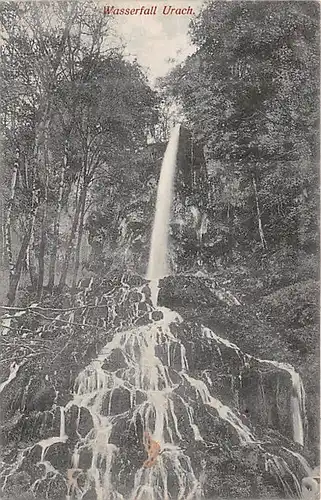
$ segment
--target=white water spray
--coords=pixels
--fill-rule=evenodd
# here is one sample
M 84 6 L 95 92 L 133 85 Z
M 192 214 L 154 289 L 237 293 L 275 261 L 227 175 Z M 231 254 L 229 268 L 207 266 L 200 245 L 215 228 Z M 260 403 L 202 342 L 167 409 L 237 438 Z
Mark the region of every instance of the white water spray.
M 72 449 L 71 466 L 64 478 L 67 487 L 65 500 L 80 500 L 88 497 L 103 500 L 197 500 L 204 498 L 202 476 L 188 452 L 195 444 L 205 446 L 208 439 L 206 429 L 199 426 L 202 422 L 200 408 L 210 421 L 209 426 L 219 430 L 221 425 L 239 441 L 239 446 L 257 448 L 265 459 L 265 468 L 281 483 L 284 490 L 291 496 L 298 496 L 300 489 L 299 481 L 284 458 L 266 451 L 261 442 L 256 440 L 252 430 L 241 418 L 240 412 L 222 403 L 212 392 L 213 383 L 209 376 L 205 383 L 197 372 L 191 374 L 184 344 L 176 334 L 183 320 L 177 313 L 165 308 L 158 308 L 159 319 L 153 319 L 153 308 L 145 300 L 145 284 L 136 290 L 140 298 L 135 315 L 141 309 L 147 312 L 151 321 L 140 326 L 134 322 L 127 330 L 121 323 L 99 354 L 77 377 L 72 398 L 65 407 L 60 407 L 60 428 L 56 435 L 37 442 L 42 452 L 36 465 L 42 468 L 42 476 L 34 482 L 31 489 L 35 492 L 45 483 L 57 477 L 61 479 L 61 472 L 50 463 L 50 447 L 67 444 Z M 156 307 L 159 280 L 167 274 L 168 233 L 180 130 L 180 124 L 173 129 L 164 157 L 159 183 L 148 270 L 152 302 Z M 159 442 L 161 451 L 153 468 L 145 468 L 142 462 L 129 461 L 122 438 L 129 428 L 135 429 L 135 434 L 141 441 L 144 431 Z M 294 440 L 303 445 L 303 419 L 305 415 L 304 392 L 301 380 L 291 366 L 267 360 L 255 360 L 260 363 L 269 363 L 288 372 L 292 380 L 292 412 Z M 243 353 L 239 347 L 204 327 L 200 327 L 200 340 L 206 338 L 210 344 L 216 344 L 223 364 L 221 348 L 236 354 L 245 363 L 252 357 Z M 123 290 L 109 311 L 109 322 L 117 318 L 116 307 L 124 303 L 129 286 L 122 281 Z M 305 472 L 309 472 L 309 465 L 299 453 L 283 448 L 285 454 L 291 454 L 303 468 Z M 232 304 L 241 305 L 229 292 L 215 292 L 222 301 L 228 299 Z M 16 375 L 19 368 L 12 365 L 9 378 L 0 387 L 0 392 Z M 19 461 L 13 471 L 5 469 L 5 480 L 21 466 Z M 84 431 L 81 416 L 93 423 Z M 112 366 L 111 360 L 117 353 L 120 363 L 118 367 Z M 203 221 L 199 233 L 199 241 L 206 230 L 206 225 Z M 122 472 L 126 466 L 129 478 L 124 488 L 123 482 L 127 479 Z M 76 409 L 78 416 L 71 418 Z
M 180 131 L 180 123 L 174 127 L 171 133 L 162 164 L 158 186 L 156 207 L 152 235 L 147 278 L 150 280 L 156 280 L 164 277 L 168 273 L 167 264 L 168 232 L 170 218 L 172 197 L 179 139 Z
M 258 360 L 261 362 L 270 364 L 289 373 L 292 383 L 291 408 L 292 414 L 293 436 L 293 440 L 302 446 L 304 446 L 304 424 L 306 420 L 305 393 L 302 381 L 300 375 L 296 372 L 292 366 L 287 363 L 283 363 L 271 360 Z

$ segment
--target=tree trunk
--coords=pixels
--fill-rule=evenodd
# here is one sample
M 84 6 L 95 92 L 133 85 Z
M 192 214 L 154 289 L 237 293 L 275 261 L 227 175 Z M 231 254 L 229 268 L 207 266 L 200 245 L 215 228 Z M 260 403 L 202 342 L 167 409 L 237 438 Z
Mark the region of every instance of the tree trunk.
M 12 250 L 11 231 L 11 217 L 13 205 L 14 203 L 15 193 L 17 182 L 18 173 L 19 165 L 19 152 L 17 149 L 16 159 L 13 170 L 11 182 L 11 186 L 10 197 L 8 203 L 6 214 L 6 220 L 4 230 L 4 237 L 7 257 L 8 261 L 9 269 L 9 274 L 11 277 L 14 273 L 15 267 L 13 260 Z
M 257 187 L 254 175 L 253 174 L 252 181 L 256 203 L 256 207 L 258 222 L 258 227 L 261 243 L 263 250 L 267 250 L 267 243 L 264 234 L 262 222 L 258 196 Z
M 41 229 L 40 241 L 38 259 L 38 267 L 39 271 L 37 283 L 37 299 L 40 300 L 42 296 L 43 286 L 44 280 L 45 262 L 45 256 L 47 236 L 46 231 L 46 209 L 47 208 L 43 207 L 43 212 L 42 216 Z
M 25 260 L 28 247 L 30 243 L 32 233 L 36 216 L 37 208 L 33 212 L 33 213 L 29 221 L 28 228 L 23 238 L 17 259 L 16 263 L 14 267 L 14 272 L 10 275 L 9 284 L 9 290 L 7 295 L 8 301 L 9 306 L 14 304 L 17 290 L 20 279 L 21 273 Z
M 83 233 L 84 225 L 84 221 L 86 202 L 86 198 L 84 198 L 82 202 L 80 217 L 78 228 L 78 233 L 76 249 L 75 254 L 74 273 L 73 277 L 72 286 L 73 290 L 76 287 L 79 268 L 80 262 L 80 257 L 81 245 Z
M 35 171 L 34 173 L 32 182 L 31 203 L 31 209 L 26 224 L 27 228 L 22 240 L 20 248 L 16 262 L 13 266 L 13 271 L 10 275 L 9 280 L 9 290 L 7 295 L 8 301 L 8 305 L 14 304 L 17 290 L 21 276 L 21 272 L 26 261 L 27 250 L 30 245 L 31 240 L 38 208 L 39 204 L 39 192 L 37 189 Z M 35 149 L 35 151 L 37 147 L 37 143 Z
M 76 235 L 77 228 L 79 225 L 79 220 L 82 207 L 86 200 L 87 192 L 87 186 L 88 185 L 84 184 L 81 190 L 80 196 L 76 206 L 76 209 L 71 229 L 68 241 L 67 248 L 62 268 L 62 270 L 59 282 L 59 287 L 61 288 L 65 285 L 69 266 L 72 253 L 74 240 Z
M 46 127 L 45 140 L 44 160 L 45 168 L 44 197 L 41 224 L 41 230 L 39 252 L 38 260 L 39 268 L 39 272 L 37 290 L 37 299 L 41 300 L 42 296 L 44 280 L 45 266 L 45 258 L 47 242 L 47 220 L 48 198 L 48 191 L 49 177 L 48 170 L 49 166 L 47 146 L 47 129 Z
M 67 164 L 67 152 L 65 148 L 65 150 L 63 161 L 61 167 L 60 175 L 59 190 L 57 208 L 54 224 L 53 243 L 52 250 L 50 256 L 48 286 L 50 292 L 54 288 L 55 281 L 56 263 L 59 241 L 60 221 L 61 217 L 63 202 L 64 183 Z
M 38 279 L 35 263 L 35 259 L 33 253 L 33 234 L 31 234 L 30 241 L 27 250 L 27 261 L 30 279 L 31 285 L 33 290 L 36 291 L 37 287 Z

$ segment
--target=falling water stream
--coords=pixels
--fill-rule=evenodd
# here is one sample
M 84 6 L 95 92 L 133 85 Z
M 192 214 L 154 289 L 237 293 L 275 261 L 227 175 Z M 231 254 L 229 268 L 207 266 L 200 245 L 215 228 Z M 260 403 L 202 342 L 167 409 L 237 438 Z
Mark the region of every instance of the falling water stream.
M 171 209 L 172 197 L 178 149 L 180 132 L 180 124 L 177 124 L 171 133 L 162 164 L 158 187 L 154 222 L 153 226 L 147 278 L 150 280 L 157 280 L 164 277 L 167 273 L 167 259 L 168 233 Z
M 177 337 L 173 325 L 179 328 L 183 320 L 177 313 L 157 305 L 158 280 L 168 273 L 166 264 L 168 231 L 180 128 L 179 124 L 173 129 L 165 154 L 160 176 L 151 245 L 148 273 L 153 306 L 146 295 L 146 285 L 138 289 L 140 300 L 137 308 L 143 303 L 152 319 L 148 324 L 115 331 L 111 339 L 89 365 L 79 373 L 74 385 L 72 398 L 66 406 L 60 406 L 60 429 L 58 435 L 38 442 L 41 450 L 37 466 L 42 466 L 42 474 L 31 487 L 35 493 L 50 474 L 51 479 L 62 473 L 48 461 L 48 453 L 52 445 L 66 445 L 70 439 L 67 422 L 71 411 L 76 408 L 78 413 L 73 423 L 76 438 L 72 441 L 70 464 L 72 473 L 67 483 L 68 490 L 66 500 L 96 499 L 101 500 L 199 500 L 203 498 L 202 475 L 186 450 L 186 443 L 195 446 L 206 441 L 205 432 L 195 415 L 196 408 L 206 407 L 213 418 L 213 427 L 217 418 L 237 437 L 240 446 L 256 446 L 264 453 L 266 470 L 277 477 L 286 492 L 293 496 L 300 494 L 300 484 L 284 458 L 266 452 L 249 427 L 242 421 L 240 414 L 214 397 L 209 384 L 191 373 L 184 345 Z M 118 442 L 127 427 L 133 428 L 141 441 L 145 431 L 158 443 L 162 451 L 153 467 L 144 469 L 143 462 L 130 464 L 131 478 L 125 488 L 126 478 L 120 479 L 121 467 L 114 464 L 122 463 L 122 449 Z M 293 439 L 303 445 L 304 435 L 303 423 L 305 411 L 304 394 L 301 380 L 292 367 L 265 360 L 256 360 L 261 363 L 271 363 L 291 376 L 293 388 L 292 407 Z M 207 328 L 200 327 L 200 338 L 235 353 L 245 366 L 248 359 L 238 347 Z M 81 429 L 81 415 L 85 410 L 92 420 L 91 429 L 85 432 Z M 120 365 L 106 370 L 106 363 L 116 352 Z M 293 459 L 303 466 L 309 467 L 300 454 L 292 452 Z M 83 456 L 90 457 L 89 464 L 84 468 Z M 9 379 L 15 376 L 16 368 L 12 367 Z M 156 306 L 158 313 L 157 319 L 153 316 Z M 118 431 L 120 424 L 124 425 L 124 431 Z

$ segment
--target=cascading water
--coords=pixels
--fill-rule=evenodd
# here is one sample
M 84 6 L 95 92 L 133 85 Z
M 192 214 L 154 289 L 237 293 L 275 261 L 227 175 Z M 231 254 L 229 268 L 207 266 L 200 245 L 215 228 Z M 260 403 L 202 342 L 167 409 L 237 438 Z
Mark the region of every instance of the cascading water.
M 169 226 L 172 198 L 172 195 L 176 165 L 180 131 L 180 124 L 177 124 L 174 128 L 171 133 L 162 164 L 158 187 L 155 215 L 152 233 L 150 253 L 147 277 L 150 280 L 156 280 L 164 277 L 168 273 L 167 264 L 168 230 Z
M 189 459 L 176 443 L 182 440 L 174 407 L 176 384 L 171 380 L 170 371 L 171 360 L 170 355 L 171 346 L 175 344 L 180 349 L 181 369 L 184 373 L 188 365 L 182 344 L 178 345 L 169 327 L 171 322 L 181 322 L 181 317 L 166 310 L 162 320 L 147 326 L 117 333 L 112 341 L 102 350 L 98 358 L 78 376 L 73 400 L 68 404 L 66 411 L 73 406 L 88 409 L 93 418 L 94 430 L 82 442 L 78 443 L 73 453 L 72 466 L 76 470 L 79 466 L 79 458 L 82 446 L 94 450 L 91 466 L 87 473 L 87 478 L 83 489 L 79 489 L 77 499 L 88 490 L 91 483 L 95 483 L 95 490 L 98 500 L 119 499 L 124 497 L 118 491 L 111 474 L 113 457 L 117 454 L 117 448 L 111 441 L 113 427 L 121 415 L 115 415 L 116 400 L 122 390 L 128 396 L 129 422 L 135 427 L 141 421 L 144 432 L 148 432 L 160 445 L 162 452 L 157 465 L 151 470 L 139 468 L 135 475 L 133 487 L 128 497 L 132 500 L 159 500 L 170 497 L 168 475 L 170 470 L 177 487 L 177 499 L 185 500 L 199 498 L 198 492 L 200 487 L 194 473 Z M 104 371 L 102 367 L 104 362 L 116 348 L 124 354 L 124 368 L 110 373 Z M 167 363 L 163 363 L 156 355 L 159 344 L 165 346 Z M 200 435 L 191 415 L 191 424 L 196 437 Z M 194 412 L 188 402 L 184 402 L 189 416 Z
M 270 365 L 292 378 L 292 425 L 294 441 L 304 444 L 304 393 L 300 378 L 290 366 L 272 361 L 260 360 L 244 353 L 234 344 L 201 325 L 196 326 L 196 343 L 211 351 L 209 366 L 201 370 L 191 368 L 194 353 L 187 354 L 188 336 L 192 329 L 177 313 L 163 307 L 157 307 L 158 280 L 166 275 L 167 241 L 175 170 L 180 131 L 179 124 L 172 132 L 163 161 L 159 184 L 148 271 L 149 284 L 130 288 L 123 280 L 112 300 L 107 293 L 95 299 L 95 307 L 107 307 L 107 321 L 109 325 L 108 340 L 97 357 L 77 376 L 69 403 L 54 408 L 60 423 L 54 434 L 25 449 L 14 467 L 6 466 L 2 474 L 3 489 L 12 474 L 18 472 L 25 459 L 32 455 L 37 474 L 31 488 L 38 498 L 59 498 L 49 493 L 59 479 L 63 484 L 65 500 L 203 500 L 208 465 L 206 461 L 216 449 L 213 456 L 218 462 L 226 446 L 230 457 L 233 448 L 241 449 L 242 457 L 254 448 L 261 458 L 261 471 L 270 475 L 288 496 L 297 497 L 300 493 L 300 483 L 290 464 L 295 463 L 304 476 L 309 466 L 298 452 L 279 446 L 277 452 L 255 436 L 255 430 L 249 421 L 244 422 L 237 403 L 230 404 L 222 401 L 215 386 L 216 373 L 228 373 L 238 401 L 243 372 L 251 362 L 259 374 L 262 366 Z M 157 443 L 161 452 L 152 467 L 146 468 L 143 464 L 147 457 L 143 445 L 143 437 L 146 432 Z M 66 455 L 65 470 L 58 465 L 53 452 L 57 447 Z M 12 366 L 8 381 L 2 384 L 4 391 L 16 376 L 19 367 Z M 128 308 L 130 294 L 137 298 Z M 200 449 L 203 459 L 199 460 Z M 240 305 L 235 298 L 233 303 Z
M 261 440 L 257 439 L 252 428 L 242 420 L 240 413 L 222 402 L 215 394 L 216 390 L 206 371 L 199 375 L 191 370 L 188 356 L 184 345 L 176 331 L 184 332 L 189 327 L 178 314 L 166 308 L 157 308 L 157 318 L 144 285 L 133 290 L 140 300 L 135 304 L 136 314 L 142 309 L 147 310 L 150 320 L 146 325 L 115 329 L 112 337 L 99 354 L 78 376 L 75 382 L 71 400 L 64 406 L 57 406 L 58 425 L 56 435 L 42 440 L 23 453 L 38 457 L 35 465 L 41 473 L 32 485 L 33 492 L 41 498 L 52 499 L 51 495 L 43 497 L 43 484 L 54 482 L 61 476 L 60 466 L 52 463 L 52 450 L 58 446 L 69 450 L 69 468 L 65 474 L 67 489 L 64 499 L 69 500 L 203 500 L 203 476 L 206 472 L 206 464 L 198 464 L 192 449 L 202 447 L 207 455 L 207 447 L 220 433 L 219 428 L 224 427 L 223 441 L 237 443 L 246 450 L 256 448 L 263 458 L 266 470 L 277 479 L 288 496 L 295 497 L 300 493 L 300 483 L 289 465 L 289 456 L 305 474 L 308 465 L 300 454 L 284 448 L 277 455 L 265 448 Z M 218 350 L 220 363 L 223 369 L 228 369 L 225 358 L 230 359 L 235 355 L 239 360 L 241 369 L 245 368 L 251 359 L 261 366 L 269 362 L 255 359 L 243 353 L 237 346 L 204 327 L 200 327 L 198 343 L 203 342 L 210 348 Z M 139 446 L 146 431 L 158 443 L 162 452 L 153 467 L 144 469 L 143 464 L 146 457 Z M 200 425 L 200 410 L 205 412 L 209 428 Z M 117 318 L 114 302 L 111 306 L 110 322 Z M 118 300 L 125 301 L 126 294 L 134 292 L 126 289 Z M 133 444 L 127 429 L 131 429 L 137 439 Z M 126 456 L 127 448 L 132 448 L 132 455 Z M 220 370 L 219 365 L 214 364 L 211 369 Z M 289 367 L 281 366 L 280 370 L 287 371 Z M 21 459 L 14 471 L 22 464 Z M 12 474 L 9 469 L 6 479 Z M 241 373 L 234 378 L 241 378 Z
M 292 385 L 291 404 L 292 417 L 293 431 L 293 440 L 302 446 L 304 446 L 304 430 L 306 423 L 305 392 L 303 384 L 301 378 L 291 365 L 270 360 L 259 360 L 262 362 L 271 364 L 279 368 L 288 372 L 291 378 Z

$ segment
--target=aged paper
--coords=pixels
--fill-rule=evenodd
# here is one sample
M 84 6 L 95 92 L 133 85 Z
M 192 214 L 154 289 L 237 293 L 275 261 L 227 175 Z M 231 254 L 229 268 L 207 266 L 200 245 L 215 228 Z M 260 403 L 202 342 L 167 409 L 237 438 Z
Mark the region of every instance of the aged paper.
M 165 0 L 0 2 L 1 50 L 1 135 L 0 376 L 1 439 L 0 500 L 178 500 L 319 498 L 319 225 L 319 114 L 320 10 L 318 2 L 272 1 Z

